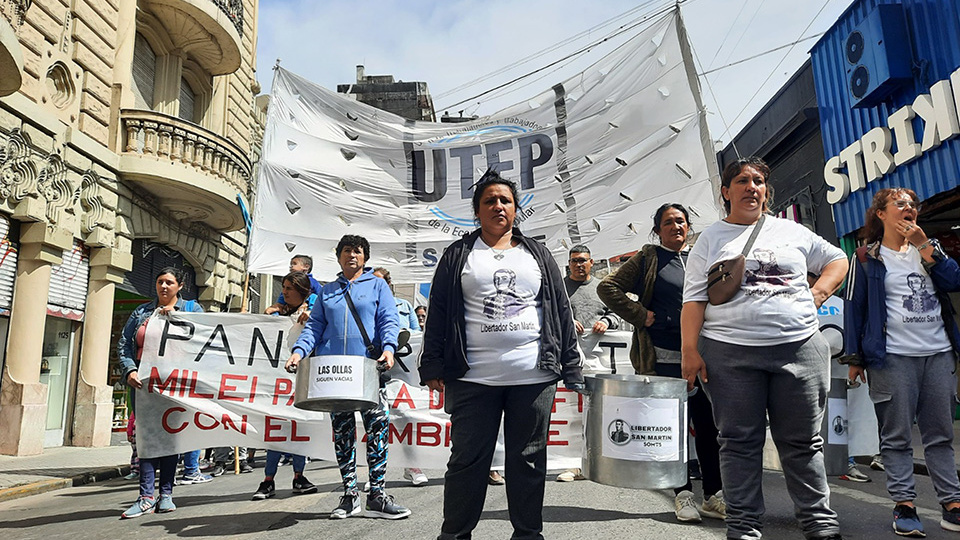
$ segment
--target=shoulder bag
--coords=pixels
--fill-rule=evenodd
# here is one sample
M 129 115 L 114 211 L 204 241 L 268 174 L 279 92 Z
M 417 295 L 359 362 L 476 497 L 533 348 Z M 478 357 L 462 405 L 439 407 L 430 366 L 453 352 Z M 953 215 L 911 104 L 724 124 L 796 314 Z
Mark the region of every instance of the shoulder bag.
M 710 305 L 720 305 L 730 300 L 739 290 L 743 280 L 745 268 L 745 257 L 750 251 L 760 231 L 766 216 L 762 214 L 747 242 L 741 254 L 733 258 L 719 261 L 710 268 L 707 277 L 708 281 L 707 290 Z

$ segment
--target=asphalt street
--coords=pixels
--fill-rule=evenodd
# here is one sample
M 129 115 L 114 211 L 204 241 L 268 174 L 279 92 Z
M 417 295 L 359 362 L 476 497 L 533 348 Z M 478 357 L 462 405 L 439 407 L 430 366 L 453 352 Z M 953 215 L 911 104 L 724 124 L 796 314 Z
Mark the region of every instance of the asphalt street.
M 76 487 L 0 503 L 0 538 L 51 540 L 170 538 L 315 539 L 435 539 L 441 520 L 443 471 L 427 471 L 432 480 L 425 486 L 415 488 L 400 478 L 401 470 L 388 470 L 388 491 L 414 512 L 408 519 L 392 521 L 356 517 L 345 520 L 327 519 L 341 495 L 338 470 L 328 462 L 313 462 L 307 466 L 307 476 L 320 487 L 318 494 L 295 496 L 290 493 L 292 472 L 289 466 L 279 469 L 277 497 L 263 501 L 250 500 L 262 477 L 262 468 L 250 474 L 222 476 L 207 484 L 175 487 L 174 496 L 178 509 L 170 514 L 152 514 L 131 520 L 120 520 L 118 515 L 136 499 L 137 483 L 120 479 Z M 651 491 L 614 488 L 585 481 L 558 483 L 550 475 L 546 488 L 544 536 L 549 539 L 723 539 L 726 533 L 721 521 L 707 519 L 696 525 L 678 523 L 673 514 L 673 491 Z M 884 490 L 882 473 L 860 466 L 874 481 L 862 485 L 831 478 L 832 504 L 839 514 L 845 539 L 896 538 L 891 529 L 891 507 Z M 793 517 L 793 507 L 785 489 L 782 474 L 770 470 L 763 475 L 766 502 L 765 537 L 773 539 L 802 539 Z M 473 537 L 477 539 L 509 539 L 511 530 L 503 487 L 490 486 L 482 519 Z M 920 513 L 930 538 L 960 538 L 939 528 L 939 510 L 928 477 L 918 476 Z

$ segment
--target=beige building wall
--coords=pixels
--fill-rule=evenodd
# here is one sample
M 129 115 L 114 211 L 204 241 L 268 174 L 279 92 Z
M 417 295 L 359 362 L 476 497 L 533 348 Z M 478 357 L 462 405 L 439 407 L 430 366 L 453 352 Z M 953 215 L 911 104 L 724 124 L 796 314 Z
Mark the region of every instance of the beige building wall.
M 257 93 L 255 66 L 257 0 L 0 0 L 0 214 L 19 225 L 19 256 L 0 391 L 0 453 L 23 455 L 43 452 L 48 390 L 40 380 L 41 350 L 51 269 L 78 240 L 90 250 L 88 291 L 79 348 L 63 445 L 100 446 L 109 444 L 113 409 L 108 362 L 115 287 L 136 263 L 131 252 L 132 240 L 141 238 L 167 245 L 181 253 L 195 269 L 202 303 L 207 310 L 239 309 L 243 283 L 246 237 L 236 195 L 249 202 L 253 158 L 251 138 L 262 134 L 262 119 L 253 102 Z M 153 103 L 138 108 L 133 71 L 139 34 L 155 53 Z M 193 102 L 193 117 L 179 118 L 189 110 L 185 95 Z

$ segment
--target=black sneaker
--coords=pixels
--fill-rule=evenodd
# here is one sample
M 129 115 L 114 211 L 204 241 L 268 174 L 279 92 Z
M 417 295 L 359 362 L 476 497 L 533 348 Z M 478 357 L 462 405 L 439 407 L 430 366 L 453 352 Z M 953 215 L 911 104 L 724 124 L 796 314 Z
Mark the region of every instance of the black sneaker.
M 252 466 L 245 460 L 241 460 L 240 463 L 240 472 L 243 473 L 252 473 L 254 470 Z
M 361 510 L 359 493 L 355 491 L 350 491 L 341 496 L 339 505 L 330 514 L 330 519 L 345 519 L 348 517 L 360 514 Z
M 310 482 L 306 477 L 301 474 L 301 475 L 294 478 L 292 485 L 294 494 L 307 494 L 316 493 L 319 488 Z
M 225 471 L 224 463 L 218 461 L 214 466 L 209 472 L 210 476 L 214 477 L 218 477 L 223 475 Z
M 271 497 L 275 496 L 275 484 L 273 480 L 266 480 L 261 482 L 258 489 L 251 499 L 255 500 L 264 500 Z
M 373 518 L 394 519 L 401 519 L 411 515 L 411 510 L 396 503 L 394 497 L 387 495 L 381 491 L 376 494 L 368 495 L 367 499 L 365 516 Z

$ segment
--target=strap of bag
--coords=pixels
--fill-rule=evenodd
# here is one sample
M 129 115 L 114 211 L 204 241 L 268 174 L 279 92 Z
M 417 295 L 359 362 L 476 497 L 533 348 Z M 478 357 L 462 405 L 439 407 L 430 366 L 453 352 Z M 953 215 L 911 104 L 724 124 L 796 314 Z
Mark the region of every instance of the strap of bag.
M 348 306 L 360 331 L 362 337 L 364 341 L 365 347 L 369 348 L 372 344 L 353 302 L 347 286 L 342 286 Z
M 761 213 L 761 216 L 757 223 L 744 248 L 742 254 L 745 258 L 747 256 L 750 250 L 754 244 L 764 222 L 766 215 Z

